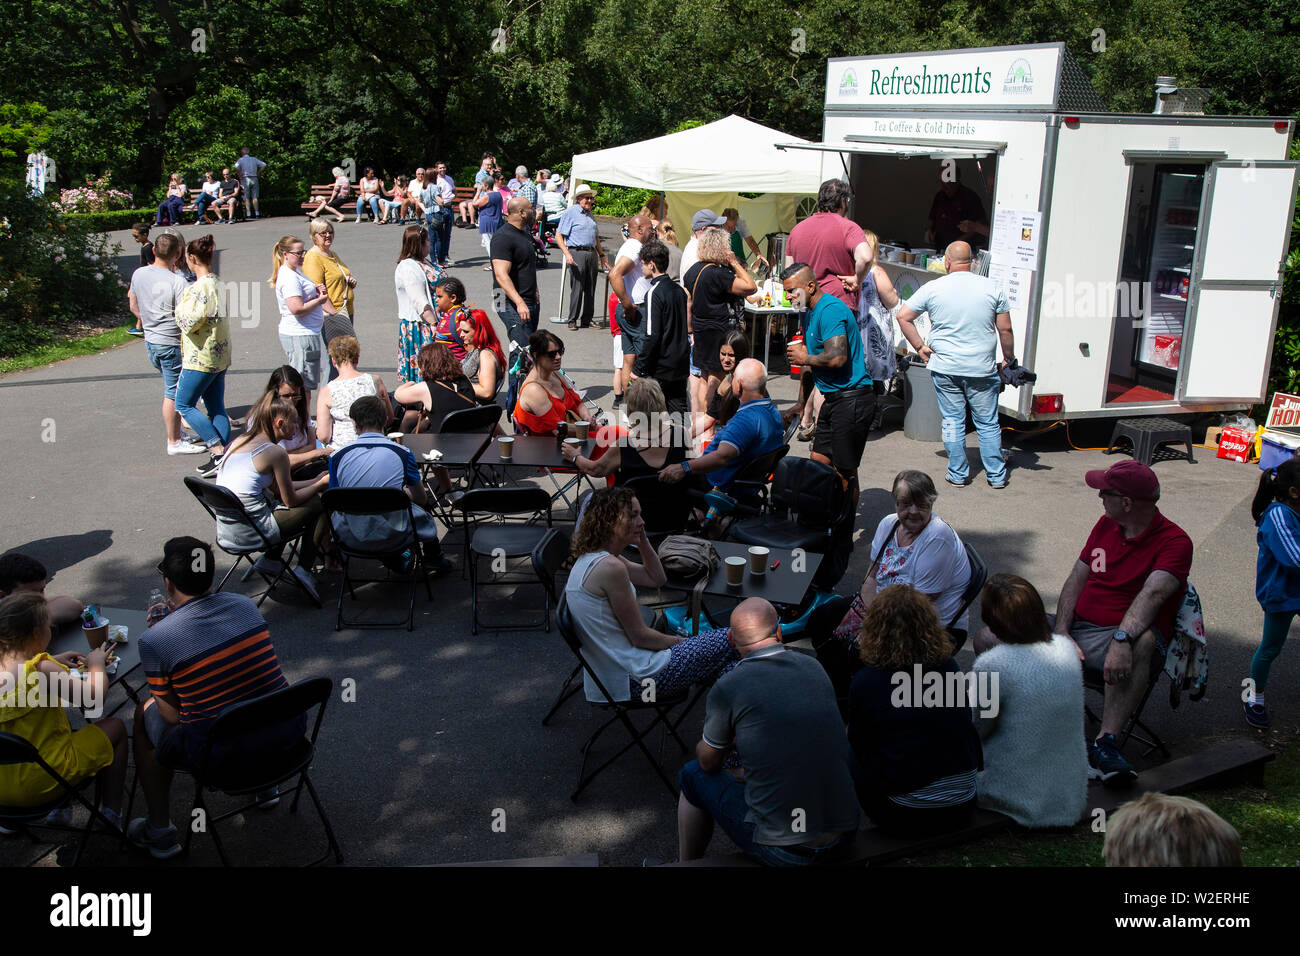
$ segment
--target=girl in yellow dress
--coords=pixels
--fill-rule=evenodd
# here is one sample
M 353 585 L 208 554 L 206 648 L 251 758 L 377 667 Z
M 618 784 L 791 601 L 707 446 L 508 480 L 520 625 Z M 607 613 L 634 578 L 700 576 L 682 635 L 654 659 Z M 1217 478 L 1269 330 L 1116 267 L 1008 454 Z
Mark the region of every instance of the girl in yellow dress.
M 101 777 L 104 815 L 113 823 L 119 825 L 127 758 L 127 732 L 121 720 L 109 717 L 73 732 L 61 700 L 49 699 L 51 690 L 66 682 L 59 679 L 81 658 L 87 662 L 96 700 L 103 702 L 107 686 L 104 648 L 86 652 L 71 651 L 52 656 L 46 652 L 52 636 L 46 600 L 38 594 L 18 593 L 0 601 L 0 730 L 28 740 L 54 770 L 75 786 L 97 772 Z M 58 798 L 61 788 L 38 764 L 8 766 L 0 777 L 0 806 L 38 806 Z M 52 811 L 46 822 L 70 825 L 71 807 Z

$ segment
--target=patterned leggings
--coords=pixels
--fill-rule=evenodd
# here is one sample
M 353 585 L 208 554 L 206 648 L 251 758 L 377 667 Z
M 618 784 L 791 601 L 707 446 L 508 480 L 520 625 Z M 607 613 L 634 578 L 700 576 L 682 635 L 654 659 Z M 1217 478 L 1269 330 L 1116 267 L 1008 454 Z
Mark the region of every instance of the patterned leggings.
M 686 691 L 695 684 L 713 682 L 736 666 L 741 661 L 739 656 L 729 643 L 729 629 L 721 628 L 702 632 L 683 641 L 670 649 L 670 660 L 660 671 L 653 675 L 657 694 L 667 696 Z

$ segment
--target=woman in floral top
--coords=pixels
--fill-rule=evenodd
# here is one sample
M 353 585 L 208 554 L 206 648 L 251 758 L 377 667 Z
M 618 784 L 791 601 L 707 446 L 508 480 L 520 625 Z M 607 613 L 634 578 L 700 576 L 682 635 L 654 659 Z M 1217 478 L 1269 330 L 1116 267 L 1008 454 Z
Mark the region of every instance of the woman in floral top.
M 222 313 L 221 293 L 217 276 L 211 270 L 214 242 L 210 234 L 191 241 L 185 248 L 185 260 L 197 277 L 196 281 L 185 289 L 176 308 L 176 320 L 182 334 L 182 369 L 177 387 L 175 403 L 177 411 L 205 444 L 210 452 L 210 459 L 197 469 L 205 478 L 213 474 L 230 438 L 230 421 L 224 405 L 225 374 L 230 364 L 231 347 L 228 320 Z M 205 411 L 201 414 L 196 406 L 201 398 Z

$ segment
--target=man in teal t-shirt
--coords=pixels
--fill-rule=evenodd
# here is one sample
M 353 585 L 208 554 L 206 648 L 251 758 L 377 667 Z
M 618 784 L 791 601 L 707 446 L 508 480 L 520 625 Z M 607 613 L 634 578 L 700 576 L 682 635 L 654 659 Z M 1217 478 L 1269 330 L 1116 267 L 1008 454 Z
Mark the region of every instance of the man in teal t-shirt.
M 796 308 L 806 308 L 804 345 L 792 344 L 786 348 L 790 365 L 802 365 L 805 369 L 799 399 L 794 409 L 786 413 L 786 421 L 801 415 L 811 388 L 814 384 L 824 397 L 811 453 L 813 460 L 834 466 L 853 496 L 855 514 L 857 494 L 856 477 L 875 410 L 875 390 L 866 366 L 861 339 L 854 314 L 839 298 L 823 292 L 811 267 L 805 263 L 794 263 L 782 273 L 783 286 Z

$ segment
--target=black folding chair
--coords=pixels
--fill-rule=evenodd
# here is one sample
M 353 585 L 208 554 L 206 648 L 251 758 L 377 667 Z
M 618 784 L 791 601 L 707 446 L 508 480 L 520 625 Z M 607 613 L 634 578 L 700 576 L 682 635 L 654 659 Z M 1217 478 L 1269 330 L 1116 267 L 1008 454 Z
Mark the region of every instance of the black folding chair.
M 465 531 L 465 560 L 469 569 L 472 611 L 471 633 L 476 635 L 480 626 L 487 630 L 511 630 L 538 627 L 549 621 L 550 596 L 546 595 L 543 620 L 519 623 L 480 625 L 478 615 L 478 559 L 485 556 L 495 563 L 530 556 L 552 526 L 551 496 L 543 489 L 536 487 L 514 488 L 478 488 L 467 491 L 455 504 L 462 514 Z M 492 580 L 484 583 L 490 586 L 512 586 L 535 583 L 535 578 L 502 578 L 502 571 L 494 567 Z M 529 521 L 538 514 L 545 514 L 545 526 L 506 521 L 506 516 L 526 516 Z M 476 523 L 471 535 L 470 522 Z
M 741 504 L 762 509 L 768 506 L 769 485 L 774 479 L 774 474 L 780 462 L 786 458 L 790 450 L 790 444 L 784 444 L 778 448 L 756 458 L 738 471 L 731 483 L 731 494 Z
M 442 421 L 440 433 L 478 433 L 495 434 L 499 429 L 499 423 L 505 409 L 501 406 L 493 402 L 479 407 L 460 410 L 449 413 Z M 467 488 L 473 488 L 475 484 L 496 485 L 502 483 L 491 476 L 490 467 L 479 464 L 465 470 Z M 490 470 L 485 472 L 485 467 Z
M 813 610 L 806 624 L 804 636 L 810 640 L 817 658 L 831 681 L 842 717 L 846 718 L 850 684 L 853 676 L 862 665 L 858 657 L 856 644 L 848 644 L 835 638 L 835 632 L 852 606 L 852 597 L 837 595 Z
M 249 574 L 255 571 L 269 584 L 257 602 L 259 608 L 281 581 L 287 581 L 308 597 L 318 609 L 322 606 L 320 600 L 309 592 L 289 568 L 296 559 L 302 537 L 312 532 L 310 527 L 280 540 L 279 545 L 288 546 L 288 552 L 282 556 L 280 572 L 274 574 L 256 567 L 255 555 L 268 555 L 276 546 L 251 517 L 237 495 L 227 489 L 194 477 L 184 477 L 184 484 L 215 521 L 225 520 L 230 523 L 250 529 L 261 543 L 250 547 L 231 547 L 223 544 L 218 535 L 216 543 L 222 551 L 235 557 L 236 561 L 223 577 L 215 590 L 220 593 L 229 578 L 244 560 L 249 564 Z
M 570 549 L 570 540 L 568 535 L 557 529 L 550 529 L 534 549 L 531 556 L 533 568 L 547 594 L 548 606 L 557 605 L 560 597 L 556 582 L 556 576 L 562 567 Z M 553 704 L 542 720 L 542 726 L 546 725 L 563 704 L 580 688 L 581 664 L 574 667 L 562 686 Z M 550 632 L 549 613 L 545 631 Z
M 55 799 L 33 807 L 12 806 L 0 804 L 0 824 L 10 829 L 21 829 L 36 842 L 36 837 L 29 832 L 32 827 L 77 832 L 77 828 L 71 828 L 44 822 L 49 813 L 77 802 L 89 812 L 85 826 L 80 829 L 81 836 L 70 865 L 77 865 L 97 823 L 101 824 L 104 832 L 117 838 L 124 847 L 128 846 L 121 830 L 111 824 L 98 808 L 102 799 L 101 785 L 98 774 L 74 786 L 47 763 L 29 741 L 12 733 L 0 732 L 0 766 L 10 768 L 25 764 L 36 764 L 60 787 L 61 792 Z M 94 784 L 93 802 L 86 799 L 81 791 Z
M 960 605 L 946 628 L 954 638 L 955 645 L 952 652 L 954 656 L 962 649 L 969 635 L 969 631 L 958 640 L 954 630 L 957 622 L 968 609 L 982 590 L 988 578 L 987 566 L 976 550 L 968 542 L 963 542 L 970 570 L 970 577 L 967 585 L 962 593 Z
M 408 555 L 411 563 L 409 595 L 405 626 L 408 631 L 413 630 L 413 613 L 417 582 L 423 579 L 429 601 L 432 596 L 412 503 L 403 488 L 375 488 L 335 488 L 323 492 L 322 502 L 331 530 L 332 537 L 343 564 L 343 579 L 340 584 L 337 606 L 336 631 L 345 625 L 373 628 L 396 628 L 404 626 L 401 621 L 391 623 L 345 622 L 343 612 L 344 593 L 348 593 L 356 601 L 354 583 L 377 583 L 388 578 L 354 582 L 351 576 L 352 558 L 392 562 Z
M 1116 742 L 1122 751 L 1131 737 L 1146 748 L 1141 755 L 1145 758 L 1157 751 L 1167 760 L 1171 754 L 1158 734 L 1140 719 L 1154 689 L 1163 675 L 1167 649 L 1161 649 L 1158 642 L 1153 649 L 1147 685 L 1139 703 L 1125 723 Z M 1106 686 L 1103 672 L 1086 666 L 1083 670 L 1085 689 L 1101 695 L 1104 701 Z M 1085 702 L 1085 715 L 1090 723 L 1100 725 L 1100 719 Z
M 230 706 L 213 723 L 206 738 L 202 761 L 194 771 L 195 793 L 192 811 L 202 810 L 222 864 L 230 865 L 216 826 L 219 822 L 263 804 L 266 792 L 297 776 L 299 781 L 280 798 L 293 794 L 289 812 L 296 813 L 301 792 L 305 787 L 323 824 L 328 843 L 325 853 L 308 865 L 319 865 L 333 853 L 336 863 L 342 863 L 343 856 L 323 806 L 309 776 L 326 704 L 332 693 L 333 681 L 325 676 L 305 680 L 281 690 Z M 310 736 L 301 736 L 282 752 L 269 754 L 252 751 L 239 759 L 237 769 L 215 766 L 211 756 L 218 748 L 237 748 L 240 738 L 269 734 L 300 717 L 305 725 L 308 713 L 318 707 Z M 254 800 L 215 816 L 211 814 L 204 798 L 205 789 L 237 797 L 254 795 Z M 186 826 L 185 853 L 189 851 L 194 829 Z
M 577 659 L 580 667 L 590 676 L 605 700 L 593 706 L 614 710 L 612 715 L 595 730 L 581 748 L 583 757 L 577 786 L 570 798 L 575 802 L 583 790 L 603 771 L 634 746 L 640 749 L 672 796 L 676 798 L 678 791 L 662 767 L 662 752 L 669 733 L 685 754 L 688 746 L 675 729 L 690 708 L 685 709 L 675 722 L 671 719 L 673 708 L 686 703 L 689 696 L 684 692 L 672 695 L 655 694 L 648 702 L 636 694 L 626 701 L 616 701 L 588 663 L 583 651 L 582 640 L 568 608 L 566 599 L 561 596 L 556 608 L 556 624 L 565 642 Z M 616 722 L 624 726 L 631 738 L 627 744 L 588 774 L 586 768 L 591 749 L 604 731 Z M 659 758 L 655 757 L 646 745 L 644 738 L 660 724 L 664 725 Z M 643 730 L 638 729 L 630 716 L 633 711 L 654 711 L 655 717 Z

